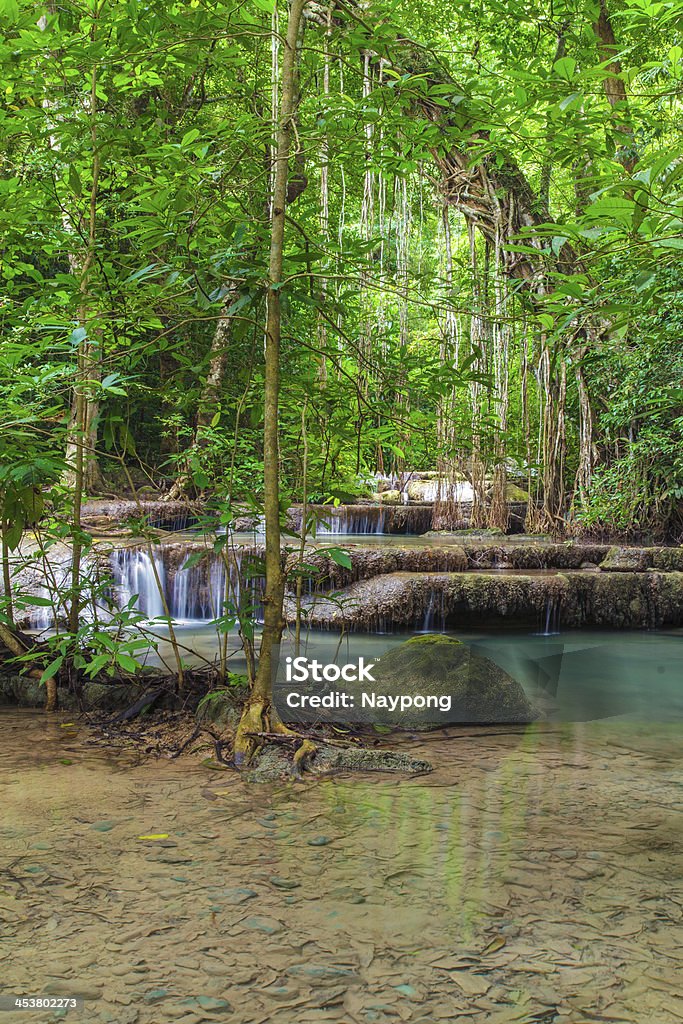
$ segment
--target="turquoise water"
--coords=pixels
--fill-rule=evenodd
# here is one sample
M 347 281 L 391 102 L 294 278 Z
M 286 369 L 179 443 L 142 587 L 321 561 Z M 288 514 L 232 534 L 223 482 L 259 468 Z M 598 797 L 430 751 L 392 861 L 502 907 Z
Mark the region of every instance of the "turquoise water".
M 626 716 L 636 721 L 683 720 L 683 630 L 663 632 L 602 632 L 576 631 L 547 636 L 515 632 L 495 633 L 463 631 L 449 634 L 473 645 L 519 681 L 529 696 L 551 721 L 587 721 Z M 350 634 L 341 640 L 336 633 L 312 630 L 305 634 L 301 653 L 325 661 L 356 661 L 361 655 L 369 662 L 414 634 Z M 209 624 L 176 625 L 177 640 L 185 647 L 189 661 L 214 660 L 218 636 Z M 231 637 L 231 668 L 238 673 L 244 667 L 241 654 Z M 172 661 L 168 643 L 162 640 L 159 653 L 171 668 Z M 292 639 L 286 636 L 283 642 L 283 655 L 291 651 Z

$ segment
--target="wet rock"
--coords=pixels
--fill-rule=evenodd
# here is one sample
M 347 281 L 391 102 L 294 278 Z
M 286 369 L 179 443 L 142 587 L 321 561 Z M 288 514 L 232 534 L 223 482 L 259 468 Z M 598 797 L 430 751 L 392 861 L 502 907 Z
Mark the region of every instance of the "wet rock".
M 314 551 L 306 554 L 305 563 L 309 569 L 309 578 L 315 590 L 321 592 L 338 589 L 357 581 L 397 572 L 431 572 L 438 571 L 453 572 L 467 570 L 468 558 L 462 547 L 454 544 L 435 547 L 414 547 L 387 546 L 365 548 L 352 546 L 348 552 L 351 567 L 338 565 L 326 551 Z M 286 571 L 291 575 L 297 570 L 298 555 L 291 555 L 286 564 Z
M 84 529 L 111 530 L 121 527 L 127 527 L 130 522 L 137 522 L 143 517 L 151 527 L 170 530 L 181 530 L 197 522 L 198 512 L 196 505 L 181 501 L 146 500 L 140 501 L 124 500 L 93 499 L 84 504 L 82 512 L 82 522 Z
M 621 629 L 636 629 L 683 625 L 683 572 L 636 572 L 510 573 L 470 573 L 392 573 L 354 583 L 335 595 L 334 601 L 322 596 L 309 596 L 304 601 L 307 622 L 312 626 L 368 631 L 409 628 L 426 630 L 513 626 L 542 630 L 549 619 L 560 629 L 593 626 Z M 295 603 L 288 597 L 284 611 L 291 622 L 295 617 Z
M 300 887 L 301 883 L 290 879 L 281 878 L 276 876 L 273 876 L 269 878 L 270 883 L 276 888 L 284 890 L 291 890 Z
M 527 569 L 580 569 L 585 562 L 600 564 L 610 548 L 606 545 L 578 543 L 553 543 L 541 537 L 519 542 L 511 541 L 497 544 L 493 542 L 478 542 L 474 539 L 463 541 L 462 545 L 467 557 L 470 568 L 480 569 L 504 567 L 522 570 Z
M 665 547 L 652 549 L 652 567 L 657 570 L 668 571 L 683 571 L 683 547 Z
M 373 495 L 374 499 L 384 504 L 391 505 L 397 505 L 402 503 L 402 495 L 400 491 L 396 490 L 389 490 Z
M 432 770 L 431 764 L 423 759 L 416 758 L 406 753 L 380 749 L 368 749 L 360 747 L 345 747 L 329 746 L 322 740 L 317 746 L 316 752 L 307 769 L 313 774 L 323 774 L 353 772 L 379 772 L 411 774 L 428 772 Z M 292 777 L 292 765 L 291 754 L 280 747 L 270 746 L 263 749 L 255 763 L 243 776 L 247 781 L 256 783 L 277 781 Z
M 428 531 L 424 536 L 450 536 L 463 538 L 476 537 L 480 537 L 484 538 L 491 537 L 500 537 L 504 536 L 504 531 L 498 527 L 487 528 L 467 527 L 469 528 L 454 529 L 450 530 L 446 529 Z
M 395 572 L 355 583 L 331 600 L 321 597 L 309 597 L 304 602 L 308 624 L 325 628 L 345 628 L 371 631 L 405 627 L 423 629 L 475 626 L 480 628 L 484 621 L 489 627 L 506 623 L 538 628 L 544 620 L 548 601 L 560 602 L 569 588 L 567 578 L 560 575 L 535 576 L 463 573 L 417 573 Z M 286 601 L 285 612 L 291 622 L 297 611 L 291 598 Z
M 375 666 L 375 692 L 390 695 L 451 697 L 451 710 L 438 711 L 413 707 L 400 713 L 401 724 L 405 729 L 452 723 L 495 723 L 530 722 L 538 717 L 519 683 L 491 660 L 472 650 L 465 644 L 451 637 L 435 634 L 414 637 L 382 656 Z M 395 724 L 397 713 L 379 713 L 378 721 L 390 717 Z
M 650 550 L 642 548 L 633 548 L 612 546 L 601 564 L 601 569 L 605 571 L 634 572 L 643 572 L 652 566 L 652 554 Z

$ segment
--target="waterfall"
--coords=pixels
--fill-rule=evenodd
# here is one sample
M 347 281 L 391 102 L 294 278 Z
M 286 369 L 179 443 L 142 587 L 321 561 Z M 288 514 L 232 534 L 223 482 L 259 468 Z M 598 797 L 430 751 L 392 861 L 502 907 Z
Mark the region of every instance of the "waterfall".
M 471 484 L 467 481 L 451 483 L 444 479 L 436 479 L 423 482 L 421 486 L 424 502 L 433 503 L 439 500 L 467 503 L 471 503 L 474 498 L 474 492 Z
M 544 621 L 544 627 L 539 635 L 546 636 L 556 635 L 560 633 L 560 624 L 561 602 L 556 596 L 551 595 L 546 598 Z
M 372 506 L 341 506 L 337 508 L 322 511 L 316 532 L 318 536 L 324 536 L 350 534 L 383 534 L 385 530 L 386 510 L 380 507 Z
M 55 624 L 55 610 L 52 605 L 41 605 L 33 605 L 28 614 L 28 628 L 40 631 L 48 630 L 53 628 Z M 55 599 L 47 587 L 40 587 L 35 596 L 42 601 L 44 600 L 55 602 Z
M 438 589 L 430 588 L 428 595 L 421 627 L 421 632 L 444 631 L 446 623 L 446 603 L 444 589 Z
M 137 596 L 135 607 L 149 618 L 164 616 L 162 596 L 157 585 L 153 565 L 156 568 L 164 595 L 166 575 L 162 555 L 157 551 L 153 552 L 154 563 L 147 552 L 140 548 L 131 547 L 122 549 L 112 554 L 112 567 L 119 590 L 119 606 L 124 607 L 132 597 Z
M 213 557 L 209 560 L 187 566 L 188 555 L 176 572 L 173 580 L 169 608 L 174 619 L 188 621 L 209 621 L 220 616 L 223 612 L 225 600 L 225 585 L 226 581 L 225 566 L 221 559 Z M 238 568 L 235 573 L 231 573 L 231 597 L 239 590 Z

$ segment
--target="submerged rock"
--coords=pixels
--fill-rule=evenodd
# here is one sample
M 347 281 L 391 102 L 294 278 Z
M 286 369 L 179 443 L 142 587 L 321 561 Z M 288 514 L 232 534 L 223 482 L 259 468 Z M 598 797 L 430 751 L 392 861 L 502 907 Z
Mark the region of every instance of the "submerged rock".
M 523 723 L 534 721 L 538 716 L 520 684 L 494 662 L 455 638 L 437 634 L 412 638 L 383 655 L 375 665 L 375 693 L 391 696 L 446 698 L 444 704 L 450 703 L 450 708 L 443 710 L 413 706 L 401 712 L 376 712 L 378 722 L 389 721 L 394 725 L 400 713 L 401 727 L 416 728 L 457 723 L 468 724 Z
M 432 770 L 431 764 L 425 760 L 416 758 L 407 753 L 381 749 L 370 749 L 353 746 L 346 747 L 330 746 L 323 741 L 319 744 L 314 756 L 307 768 L 307 772 L 316 775 L 332 773 L 359 772 L 383 772 L 392 773 L 421 774 Z M 272 782 L 292 777 L 292 760 L 291 751 L 283 747 L 271 745 L 264 748 L 253 765 L 242 775 L 248 782 Z

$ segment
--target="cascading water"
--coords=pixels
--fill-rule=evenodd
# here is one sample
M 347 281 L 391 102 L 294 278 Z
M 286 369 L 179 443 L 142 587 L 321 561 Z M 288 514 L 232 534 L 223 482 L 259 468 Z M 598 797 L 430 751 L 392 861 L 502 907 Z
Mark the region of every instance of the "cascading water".
M 436 630 L 441 631 L 445 630 L 446 618 L 446 610 L 445 595 L 443 589 L 431 589 L 427 599 L 424 616 L 421 625 L 422 632 L 428 633 Z
M 435 479 L 421 482 L 422 500 L 429 503 L 437 502 L 437 500 L 470 503 L 474 500 L 474 492 L 471 484 L 467 481 L 461 481 L 454 483 L 449 483 L 444 480 Z
M 134 606 L 149 619 L 165 615 L 162 596 L 162 591 L 165 597 L 166 576 L 162 554 L 155 550 L 152 557 L 145 550 L 136 547 L 122 548 L 112 554 L 112 568 L 119 593 L 118 605 L 124 608 L 133 597 L 138 596 Z M 156 569 L 161 587 L 161 593 L 156 579 L 153 565 Z
M 546 601 L 544 621 L 544 626 L 540 633 L 543 636 L 559 635 L 560 631 L 560 623 L 561 603 L 559 599 L 550 595 Z
M 386 510 L 380 507 L 365 506 L 350 507 L 344 505 L 337 508 L 331 508 L 322 513 L 315 533 L 320 536 L 351 534 L 380 534 L 384 533 Z
M 169 609 L 174 619 L 188 621 L 206 621 L 216 618 L 222 614 L 226 593 L 226 577 L 225 566 L 222 560 L 214 557 L 208 565 L 202 563 L 186 566 L 189 556 L 175 573 L 170 596 Z M 231 590 L 230 597 L 234 597 L 233 588 L 240 585 L 235 579 L 236 573 L 231 573 Z
M 208 548 L 197 562 L 193 556 L 197 554 L 197 549 L 180 549 L 176 546 L 161 547 L 153 551 L 154 563 L 145 549 L 130 547 L 113 553 L 111 562 L 117 593 L 117 602 L 121 608 L 136 594 L 135 608 L 150 618 L 164 615 L 164 599 L 172 619 L 188 622 L 208 622 L 222 615 L 227 601 L 231 607 L 239 608 L 244 603 L 246 611 L 258 620 L 262 619 L 261 596 L 263 582 L 258 571 L 252 571 L 249 564 L 259 552 L 253 548 L 235 548 L 230 550 L 227 562 Z M 157 572 L 162 592 L 161 594 L 155 577 L 154 566 Z

